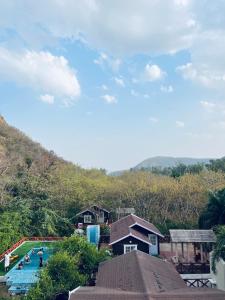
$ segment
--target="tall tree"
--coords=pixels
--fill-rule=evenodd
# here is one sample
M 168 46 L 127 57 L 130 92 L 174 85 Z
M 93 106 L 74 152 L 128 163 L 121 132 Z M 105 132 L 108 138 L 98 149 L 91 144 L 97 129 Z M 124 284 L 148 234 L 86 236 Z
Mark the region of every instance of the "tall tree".
M 208 229 L 218 225 L 224 225 L 225 223 L 225 188 L 215 193 L 211 193 L 209 199 L 206 209 L 204 210 L 200 216 L 199 221 L 199 227 L 203 229 Z

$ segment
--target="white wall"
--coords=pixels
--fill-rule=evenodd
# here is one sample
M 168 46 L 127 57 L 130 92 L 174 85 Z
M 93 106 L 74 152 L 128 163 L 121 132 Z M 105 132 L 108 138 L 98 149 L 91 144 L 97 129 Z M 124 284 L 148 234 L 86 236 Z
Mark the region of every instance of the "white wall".
M 159 236 L 155 235 L 156 239 L 156 245 L 150 245 L 149 247 L 149 251 L 151 255 L 158 255 L 159 254 L 158 251 L 158 237 Z
M 212 279 L 216 282 L 216 286 L 217 288 L 225 291 L 225 261 L 221 259 L 216 263 L 216 273 L 213 272 L 211 268 L 211 271 Z M 210 256 L 210 260 L 211 262 L 212 253 L 211 251 Z M 210 264 L 210 269 L 212 265 L 213 264 Z

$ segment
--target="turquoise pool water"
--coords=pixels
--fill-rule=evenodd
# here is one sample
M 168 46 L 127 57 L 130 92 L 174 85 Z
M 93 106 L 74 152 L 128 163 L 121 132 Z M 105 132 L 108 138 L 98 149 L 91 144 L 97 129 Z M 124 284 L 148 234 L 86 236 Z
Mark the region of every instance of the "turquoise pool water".
M 6 279 L 6 283 L 9 288 L 9 293 L 12 294 L 17 294 L 26 293 L 32 285 L 34 285 L 38 280 L 39 272 L 40 268 L 39 263 L 40 265 L 40 256 L 36 253 L 38 252 L 40 248 L 32 248 L 28 253 L 31 259 L 30 263 L 24 263 L 22 269 L 18 271 L 18 264 L 22 261 L 24 262 L 24 258 L 23 258 L 5 275 Z M 43 247 L 43 265 L 45 265 L 48 259 L 51 255 L 53 250 L 46 247 Z M 34 250 L 34 253 L 32 253 L 32 250 Z

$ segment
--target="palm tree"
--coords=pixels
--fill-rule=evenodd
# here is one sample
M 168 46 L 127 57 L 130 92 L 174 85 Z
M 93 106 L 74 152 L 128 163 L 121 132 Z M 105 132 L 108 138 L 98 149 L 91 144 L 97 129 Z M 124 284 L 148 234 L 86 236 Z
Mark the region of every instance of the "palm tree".
M 199 228 L 204 229 L 209 229 L 218 225 L 225 225 L 225 188 L 215 193 L 211 193 L 209 199 L 208 203 L 206 208 L 200 216 L 199 219 Z

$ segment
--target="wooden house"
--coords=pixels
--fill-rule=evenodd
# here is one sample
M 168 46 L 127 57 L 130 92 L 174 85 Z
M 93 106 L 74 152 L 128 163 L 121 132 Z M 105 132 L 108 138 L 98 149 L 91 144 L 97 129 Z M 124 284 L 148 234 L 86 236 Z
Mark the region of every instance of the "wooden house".
M 159 237 L 164 237 L 160 232 L 153 224 L 146 221 L 135 215 L 131 214 L 111 224 L 110 233 L 110 246 L 112 246 L 113 254 L 116 255 L 120 255 L 125 254 L 134 250 L 139 250 L 148 254 L 153 255 L 159 255 L 160 251 L 159 246 Z
M 94 205 L 89 208 L 85 209 L 76 215 L 78 224 L 79 223 L 83 223 L 84 225 L 97 224 L 108 224 L 109 220 L 109 215 L 110 215 L 109 211 L 103 208 L 96 205 Z

